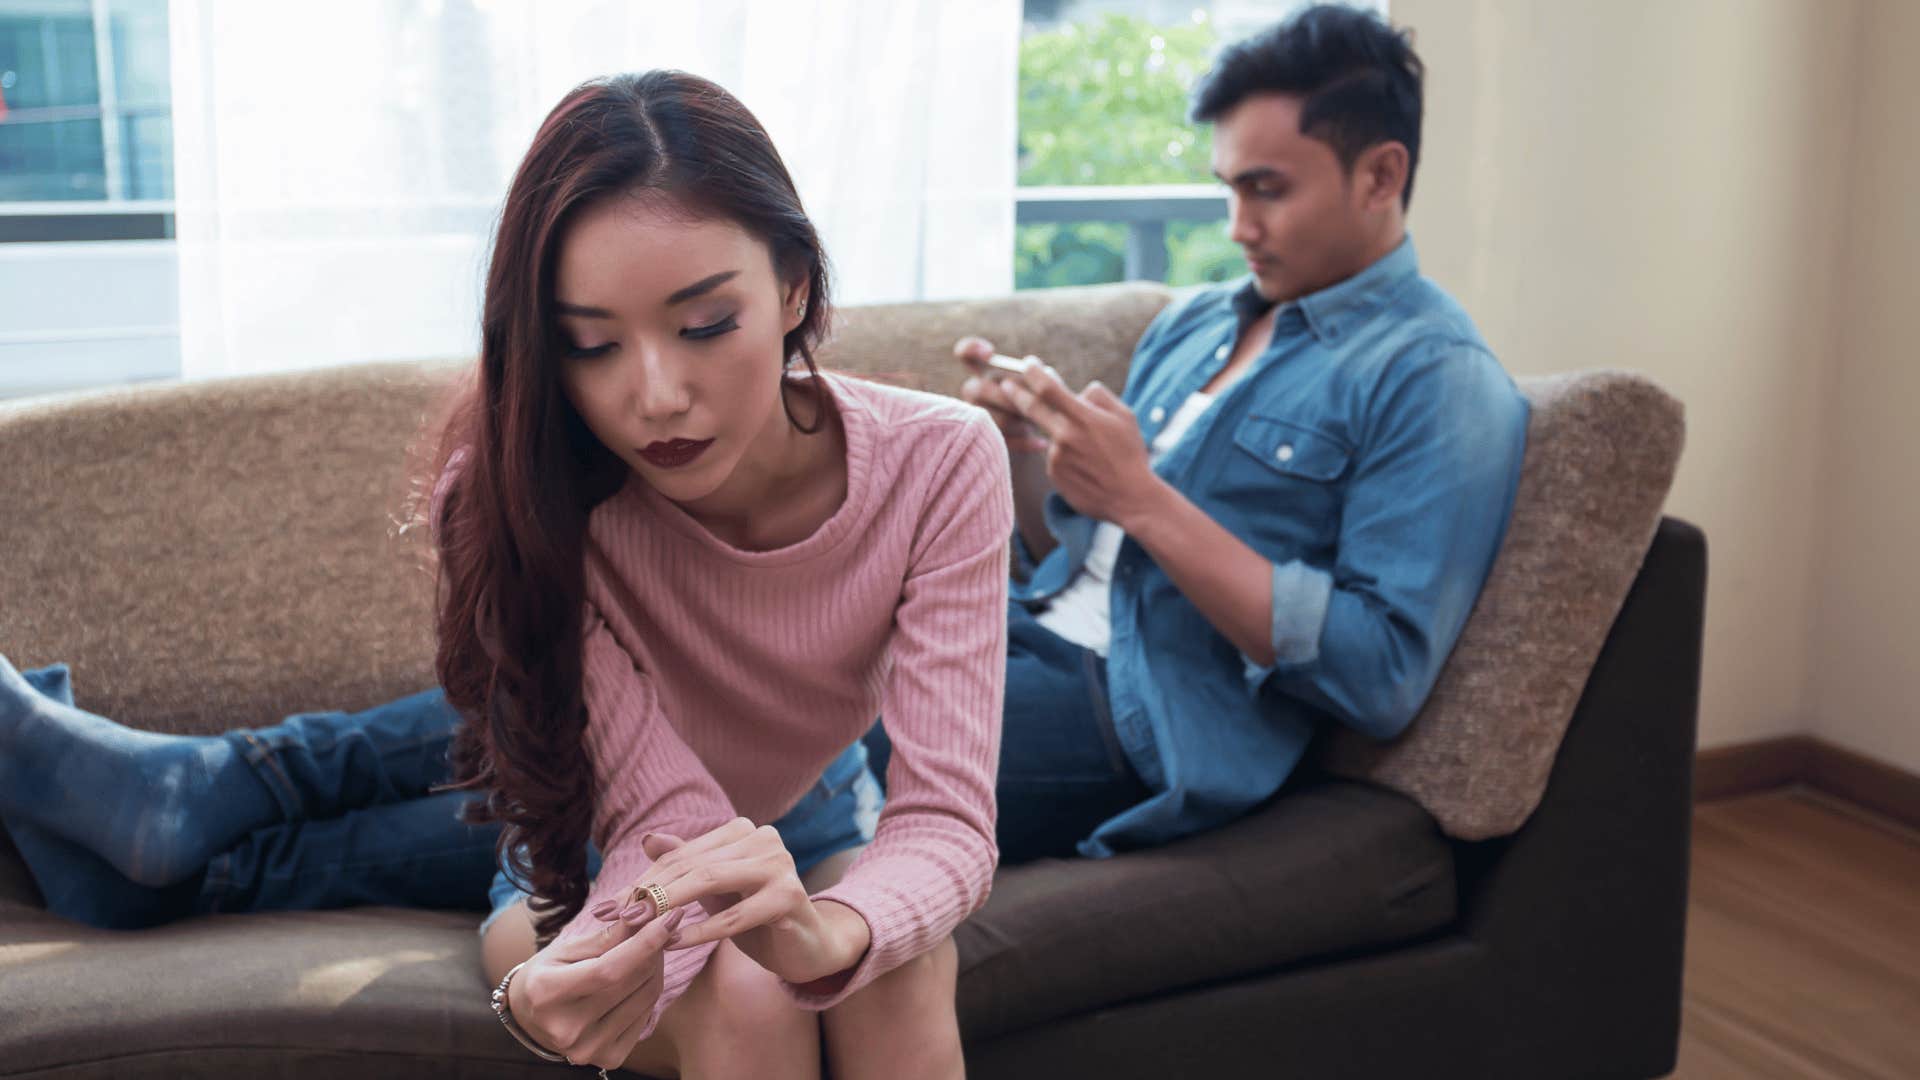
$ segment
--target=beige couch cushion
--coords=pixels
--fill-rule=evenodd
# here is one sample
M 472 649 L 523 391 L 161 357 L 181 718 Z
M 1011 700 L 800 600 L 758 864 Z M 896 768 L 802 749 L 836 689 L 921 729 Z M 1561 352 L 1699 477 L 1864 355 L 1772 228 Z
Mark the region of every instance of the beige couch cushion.
M 1016 356 L 1039 354 L 1073 387 L 1099 378 L 1118 394 L 1124 381 L 1134 347 L 1152 319 L 1175 293 L 1157 284 L 1131 284 L 1040 290 L 991 299 L 869 305 L 842 311 L 839 328 L 821 361 L 834 367 L 879 376 L 894 376 L 905 386 L 956 394 L 965 374 L 952 358 L 952 345 L 961 335 L 976 334 L 989 338 L 1000 352 Z
M 124 722 L 157 731 L 205 733 L 272 722 L 296 710 L 364 708 L 432 685 L 431 579 L 421 534 L 395 528 L 407 502 L 406 452 L 459 365 L 380 364 L 293 374 L 128 389 L 0 406 L 0 633 L 0 651 L 23 669 L 63 659 L 72 665 L 81 706 Z M 1134 343 L 1171 294 L 1161 285 L 1123 285 L 1051 290 L 994 300 L 893 304 L 843 309 L 823 364 L 951 393 L 960 381 L 950 346 L 963 333 L 985 334 L 1005 351 L 1044 353 L 1070 380 L 1104 377 L 1118 387 Z
M 1684 441 L 1683 407 L 1649 380 L 1627 372 L 1598 371 L 1521 380 L 1532 406 L 1526 454 L 1513 517 L 1486 586 L 1432 693 L 1406 734 L 1384 745 L 1344 729 L 1331 734 L 1322 756 L 1328 771 L 1404 791 L 1431 812 L 1449 835 L 1470 841 L 1517 831 L 1540 801 L 1556 751 L 1596 659 L 1651 543 Z
M 22 668 L 64 659 L 72 665 L 79 704 L 117 720 L 158 731 L 203 733 L 273 722 L 296 710 L 364 708 L 433 685 L 431 585 L 418 532 L 398 536 L 394 521 L 408 495 L 404 450 L 420 428 L 430 400 L 451 375 L 447 366 L 375 365 L 286 375 L 129 389 L 0 407 L 0 506 L 0 551 L 0 650 Z

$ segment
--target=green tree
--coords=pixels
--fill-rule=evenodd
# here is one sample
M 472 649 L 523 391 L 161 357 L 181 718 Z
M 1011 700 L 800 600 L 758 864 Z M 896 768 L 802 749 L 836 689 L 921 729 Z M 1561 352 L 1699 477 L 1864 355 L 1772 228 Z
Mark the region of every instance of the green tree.
M 1202 183 L 1210 180 L 1210 132 L 1185 121 L 1188 90 L 1205 67 L 1216 39 L 1210 22 L 1160 26 L 1132 16 L 1106 13 L 1100 20 L 1026 35 L 1021 42 L 1019 65 L 1019 184 L 1024 185 L 1109 185 Z M 1016 234 L 1016 288 L 1027 288 L 1121 280 L 1127 229 L 1122 223 L 1094 223 L 1020 225 Z M 1168 226 L 1169 279 L 1176 284 L 1223 280 L 1241 273 L 1245 266 L 1218 222 L 1175 222 Z

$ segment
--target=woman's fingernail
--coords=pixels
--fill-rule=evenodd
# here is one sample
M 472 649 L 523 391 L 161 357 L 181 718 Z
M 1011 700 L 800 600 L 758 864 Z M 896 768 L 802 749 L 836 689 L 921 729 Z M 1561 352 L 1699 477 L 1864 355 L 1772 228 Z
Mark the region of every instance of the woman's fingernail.
M 654 917 L 656 910 L 651 904 L 631 906 L 619 914 L 619 918 L 629 926 L 638 927 L 649 921 Z
M 609 899 L 601 902 L 592 908 L 592 913 L 596 918 L 607 920 L 615 913 L 617 906 L 615 900 Z
M 665 943 L 665 948 L 672 948 L 678 945 L 681 938 L 680 929 L 687 909 L 680 908 L 674 910 L 669 916 L 666 924 L 670 932 Z
M 642 839 L 643 844 L 651 842 L 657 841 L 658 837 L 658 833 L 648 832 L 643 834 Z

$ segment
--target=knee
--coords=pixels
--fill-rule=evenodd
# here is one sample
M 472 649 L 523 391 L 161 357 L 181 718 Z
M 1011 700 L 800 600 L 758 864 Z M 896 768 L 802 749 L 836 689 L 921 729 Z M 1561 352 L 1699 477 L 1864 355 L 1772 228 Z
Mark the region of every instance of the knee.
M 800 1008 L 780 986 L 777 978 L 735 951 L 738 962 L 725 965 L 716 981 L 723 1027 L 735 1038 L 757 1038 L 777 1041 L 794 1040 L 812 1044 L 817 1026 L 818 1015 Z
M 517 902 L 502 910 L 488 922 L 482 935 L 482 963 L 487 983 L 497 985 L 509 968 L 533 956 L 537 948 L 537 936 L 532 918 L 524 902 Z
M 828 1012 L 827 1024 L 894 1027 L 922 1019 L 948 1023 L 955 1013 L 958 958 L 954 941 L 950 936 L 932 949 L 883 974 Z
M 956 990 L 958 962 L 957 947 L 949 936 L 932 949 L 910 960 L 876 980 L 867 989 L 881 986 L 884 995 L 899 995 L 902 999 L 924 1006 L 941 1006 L 952 1012 Z
M 817 1076 L 820 1053 L 820 1027 L 818 1014 L 799 1008 L 781 987 L 777 979 L 730 944 L 723 942 L 680 1004 L 690 1005 L 677 1020 L 674 1041 L 679 1050 L 683 1076 Z
M 899 1076 L 958 1078 L 965 1074 L 956 1010 L 957 952 L 951 937 L 933 949 L 884 974 L 824 1014 L 823 1031 L 833 1075 L 841 1080 L 877 1080 Z

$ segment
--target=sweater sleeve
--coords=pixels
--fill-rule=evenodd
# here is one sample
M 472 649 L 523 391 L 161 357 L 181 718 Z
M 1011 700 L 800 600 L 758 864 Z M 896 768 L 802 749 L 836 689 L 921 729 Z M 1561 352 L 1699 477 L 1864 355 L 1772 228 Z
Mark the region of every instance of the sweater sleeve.
M 589 913 L 600 901 L 618 896 L 638 881 L 651 865 L 639 841 L 649 831 L 667 832 L 687 839 L 705 834 L 737 816 L 724 792 L 662 713 L 653 685 L 616 638 L 601 615 L 589 605 L 583 647 L 583 685 L 588 717 L 585 741 L 594 776 L 596 799 L 593 834 L 604 861 L 583 908 L 559 933 L 562 940 L 599 930 L 604 924 Z M 684 992 L 705 965 L 715 943 L 665 953 L 663 988 L 641 1036 L 650 1036 L 663 1012 Z M 707 918 L 703 907 L 689 904 L 684 925 L 691 926 Z
M 875 836 L 838 883 L 814 896 L 844 904 L 860 914 L 871 930 L 871 948 L 851 971 L 822 990 L 818 984 L 783 984 L 800 1006 L 826 1010 L 904 962 L 933 948 L 986 900 L 997 861 L 994 794 L 1004 697 L 1008 545 L 1013 515 L 1006 451 L 997 430 L 983 414 L 964 426 L 940 468 L 933 470 L 890 642 L 890 667 L 882 720 L 894 748 Z

